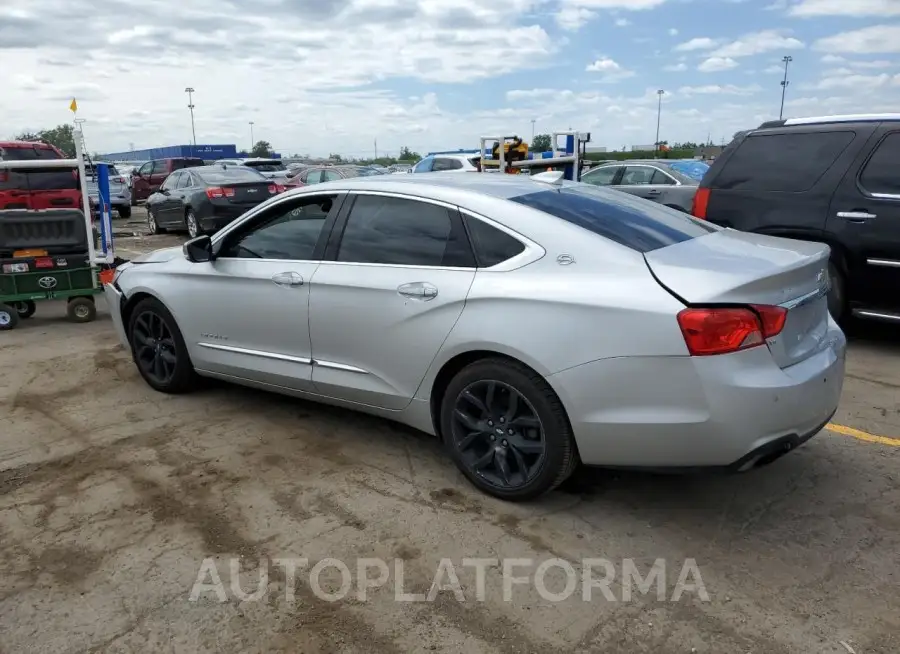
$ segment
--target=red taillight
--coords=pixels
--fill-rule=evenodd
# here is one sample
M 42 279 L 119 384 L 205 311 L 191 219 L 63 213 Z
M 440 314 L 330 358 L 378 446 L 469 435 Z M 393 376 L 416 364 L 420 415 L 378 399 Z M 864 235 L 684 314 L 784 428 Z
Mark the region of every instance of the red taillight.
M 211 199 L 216 199 L 226 197 L 230 198 L 235 196 L 235 189 L 227 187 L 211 187 L 206 189 L 206 195 Z
M 730 353 L 764 344 L 765 340 L 779 334 L 785 325 L 787 310 L 781 307 L 762 305 L 754 305 L 747 308 L 687 308 L 678 313 L 677 319 L 690 354 L 694 356 L 703 356 Z
M 4 183 L 8 182 L 9 176 L 9 175 L 8 171 L 4 170 L 0 170 L 0 182 Z
M 125 178 L 121 176 L 113 177 L 113 181 L 120 184 L 124 184 L 126 183 Z
M 285 186 L 278 184 L 271 184 L 267 187 L 270 194 L 276 194 L 284 192 L 286 190 Z
M 692 203 L 692 208 L 691 212 L 694 217 L 705 220 L 707 216 L 708 205 L 710 196 L 710 188 L 698 188 L 694 196 Z

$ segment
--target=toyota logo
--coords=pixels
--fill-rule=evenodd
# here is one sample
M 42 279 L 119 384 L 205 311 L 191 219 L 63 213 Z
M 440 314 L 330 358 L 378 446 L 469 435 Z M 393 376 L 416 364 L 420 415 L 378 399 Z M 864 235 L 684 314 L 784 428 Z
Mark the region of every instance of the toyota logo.
M 43 277 L 38 280 L 38 284 L 41 288 L 49 290 L 55 288 L 57 285 L 57 279 L 54 277 L 48 277 Z

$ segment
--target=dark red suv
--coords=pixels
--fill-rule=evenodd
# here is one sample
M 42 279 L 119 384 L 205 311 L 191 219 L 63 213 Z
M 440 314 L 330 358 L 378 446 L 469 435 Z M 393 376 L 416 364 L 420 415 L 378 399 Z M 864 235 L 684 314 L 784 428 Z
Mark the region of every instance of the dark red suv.
M 11 209 L 41 210 L 58 208 L 81 209 L 81 194 L 77 171 L 54 168 L 41 169 L 31 168 L 19 170 L 5 168 L 0 170 L 0 210 Z M 65 158 L 64 154 L 52 145 L 40 142 L 16 141 L 0 142 L 0 161 L 11 161 L 59 160 Z
M 132 205 L 147 199 L 151 194 L 156 192 L 168 176 L 174 171 L 190 167 L 202 166 L 206 163 L 203 159 L 188 157 L 179 157 L 148 161 L 132 172 Z

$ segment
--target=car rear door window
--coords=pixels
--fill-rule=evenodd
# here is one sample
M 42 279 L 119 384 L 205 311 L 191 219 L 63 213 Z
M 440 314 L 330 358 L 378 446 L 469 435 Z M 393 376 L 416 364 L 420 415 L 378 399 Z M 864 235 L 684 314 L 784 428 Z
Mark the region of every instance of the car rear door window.
M 165 160 L 158 160 L 153 162 L 152 163 L 152 174 L 164 174 L 168 172 L 167 163 Z
M 895 132 L 887 135 L 881 142 L 866 164 L 860 176 L 860 183 L 869 194 L 896 196 L 900 198 L 900 132 Z
M 523 243 L 509 234 L 477 218 L 466 215 L 466 224 L 475 252 L 478 266 L 485 268 L 497 265 L 514 257 L 524 251 L 525 247 Z
M 193 180 L 189 172 L 184 171 L 180 173 L 180 176 L 176 188 L 178 189 L 185 188 L 189 187 L 193 185 Z
M 336 181 L 342 179 L 341 174 L 336 171 L 332 170 L 325 170 L 321 172 L 321 182 Z
M 676 181 L 670 176 L 663 172 L 658 169 L 655 169 L 651 178 L 650 183 L 652 185 L 675 185 Z
M 439 157 L 434 159 L 432 170 L 436 172 L 441 171 L 446 171 L 462 169 L 463 166 L 461 161 L 454 159 L 444 157 L 444 158 Z
M 278 203 L 255 217 L 251 225 L 237 233 L 228 236 L 219 257 L 250 259 L 267 259 L 301 261 L 314 260 L 316 247 L 329 214 L 333 209 L 337 194 L 307 196 L 288 202 Z
M 642 199 L 613 190 L 600 189 L 588 185 L 580 184 L 563 187 L 557 190 L 546 190 L 510 198 L 514 202 L 539 210 L 634 250 L 644 253 L 702 236 L 721 229 L 715 226 L 664 206 L 649 203 Z
M 620 166 L 604 166 L 590 171 L 586 173 L 582 176 L 582 181 L 589 184 L 600 186 L 608 186 L 612 184 L 616 175 L 621 168 Z
M 740 144 L 712 183 L 713 188 L 752 191 L 802 192 L 810 189 L 829 169 L 857 135 L 852 131 L 826 131 L 819 132 L 770 134 L 760 133 L 751 134 Z
M 636 185 L 650 185 L 655 169 L 648 166 L 626 166 L 621 181 L 618 185 L 625 185 L 629 186 Z
M 306 184 L 314 184 L 318 183 L 322 181 L 322 169 L 314 170 L 308 172 L 304 180 Z
M 432 157 L 427 157 L 416 164 L 413 169 L 413 173 L 421 173 L 428 172 L 432 171 L 432 167 L 434 160 Z
M 473 257 L 461 223 L 452 219 L 449 209 L 437 205 L 408 199 L 361 194 L 357 196 L 347 220 L 338 249 L 337 260 L 344 262 L 393 265 L 428 266 L 473 267 Z

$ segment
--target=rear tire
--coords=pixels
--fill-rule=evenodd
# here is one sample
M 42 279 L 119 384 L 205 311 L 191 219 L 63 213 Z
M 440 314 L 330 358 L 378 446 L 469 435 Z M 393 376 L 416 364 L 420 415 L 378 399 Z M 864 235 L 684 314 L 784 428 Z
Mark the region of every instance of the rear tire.
M 36 306 L 35 301 L 27 301 L 17 302 L 15 305 L 19 318 L 23 319 L 27 319 L 33 316 L 36 311 Z
M 829 311 L 836 322 L 843 320 L 846 314 L 847 302 L 846 303 L 845 281 L 844 277 L 835 261 L 830 260 L 828 266 L 828 271 L 831 287 L 828 293 L 827 299 Z
M 69 300 L 67 306 L 67 317 L 71 322 L 78 323 L 86 323 L 94 321 L 97 315 L 96 306 L 93 297 L 77 297 Z
M 0 331 L 8 331 L 16 328 L 19 322 L 19 315 L 17 309 L 7 304 L 0 303 Z
M 145 382 L 159 392 L 170 394 L 183 394 L 194 390 L 197 386 L 198 378 L 192 364 L 181 332 L 173 316 L 161 302 L 154 298 L 146 298 L 138 302 L 131 314 L 127 328 L 127 332 L 134 362 Z
M 469 481 L 483 492 L 507 501 L 524 501 L 536 498 L 556 488 L 571 475 L 578 463 L 578 454 L 567 415 L 557 395 L 542 377 L 522 364 L 504 359 L 486 359 L 471 364 L 458 373 L 449 383 L 441 401 L 440 417 L 441 435 L 445 445 L 454 461 Z

